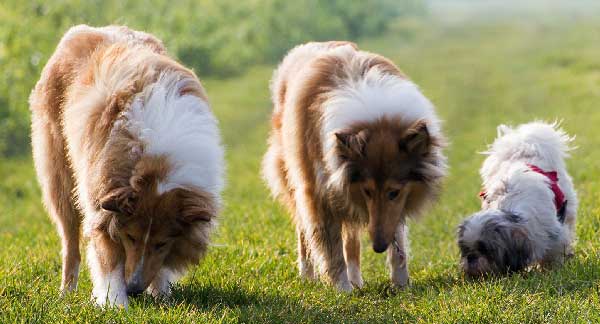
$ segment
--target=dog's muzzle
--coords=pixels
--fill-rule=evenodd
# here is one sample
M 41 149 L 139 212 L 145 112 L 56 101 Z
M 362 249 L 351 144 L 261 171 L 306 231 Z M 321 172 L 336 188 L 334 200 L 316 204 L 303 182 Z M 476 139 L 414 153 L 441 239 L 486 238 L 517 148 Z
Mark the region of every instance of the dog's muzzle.
M 137 296 L 144 292 L 144 288 L 140 286 L 132 286 L 128 285 L 127 290 L 127 294 L 130 296 Z
M 377 241 L 373 242 L 373 250 L 377 253 L 382 253 L 386 251 L 389 245 L 389 244 L 382 240 L 375 240 Z
M 484 258 L 480 257 L 473 256 L 469 256 L 463 259 L 463 268 L 465 272 L 468 276 L 474 277 L 483 276 L 488 270 L 489 272 L 488 266 L 488 262 Z
M 142 271 L 142 267 L 138 266 L 136 270 L 133 274 L 130 280 L 127 284 L 127 294 L 131 296 L 135 296 L 141 294 L 145 289 L 142 278 L 143 276 Z

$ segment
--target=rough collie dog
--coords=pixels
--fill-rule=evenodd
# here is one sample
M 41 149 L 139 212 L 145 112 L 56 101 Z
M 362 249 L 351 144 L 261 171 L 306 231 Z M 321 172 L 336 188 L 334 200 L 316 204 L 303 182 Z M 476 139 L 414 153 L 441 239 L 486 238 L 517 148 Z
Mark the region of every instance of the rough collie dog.
M 458 228 L 458 243 L 461 253 L 461 264 L 466 274 L 473 276 L 495 273 L 500 274 L 518 271 L 534 264 L 549 265 L 563 262 L 566 256 L 572 255 L 572 246 L 578 202 L 571 178 L 567 172 L 563 158 L 567 156 L 571 138 L 554 124 L 535 122 L 522 125 L 515 129 L 503 125 L 498 128 L 498 137 L 487 152 L 487 157 L 480 172 L 483 179 L 482 210 L 465 220 Z
M 216 120 L 211 113 L 204 90 L 194 73 L 167 56 L 162 43 L 151 35 L 119 27 L 94 28 L 86 26 L 75 26 L 67 32 L 47 64 L 31 96 L 33 156 L 46 208 L 56 224 L 62 240 L 63 267 L 61 288 L 63 292 L 76 288 L 80 261 L 80 224 L 83 224 L 83 234 L 89 241 L 88 258 L 93 284 L 93 296 L 98 304 L 127 305 L 127 296 L 147 292 L 155 296 L 168 294 L 172 283 L 205 253 L 220 203 L 219 195 L 222 186 L 223 154 Z
M 289 210 L 294 217 L 297 232 L 300 275 L 314 279 L 316 265 L 320 273 L 340 290 L 347 291 L 363 285 L 360 269 L 360 249 L 359 230 L 366 224 L 376 253 L 387 251 L 392 280 L 395 285 L 404 286 L 408 284 L 406 225 L 406 217 L 418 215 L 425 204 L 434 198 L 440 189 L 440 181 L 445 174 L 446 162 L 441 150 L 444 141 L 433 106 L 414 84 L 405 77 L 392 62 L 381 56 L 359 50 L 354 44 L 346 42 L 328 42 L 324 43 L 310 43 L 296 47 L 287 55 L 275 73 L 272 82 L 272 92 L 274 108 L 269 146 L 263 162 L 263 174 L 272 192 Z

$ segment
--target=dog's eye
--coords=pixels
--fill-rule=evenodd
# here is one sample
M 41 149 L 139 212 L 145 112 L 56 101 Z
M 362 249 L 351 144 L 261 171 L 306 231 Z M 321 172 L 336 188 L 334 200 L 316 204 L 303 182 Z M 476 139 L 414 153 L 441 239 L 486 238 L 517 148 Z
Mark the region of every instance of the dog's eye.
M 363 189 L 363 191 L 365 195 L 367 198 L 371 198 L 372 194 L 370 190 L 368 189 Z
M 483 255 L 488 255 L 489 251 L 488 248 L 485 243 L 484 243 L 480 241 L 478 242 L 477 243 L 477 248 L 479 252 Z
M 414 172 L 410 172 L 407 178 L 408 181 L 419 182 L 420 182 L 424 181 L 424 177 L 421 173 L 412 171 Z
M 135 241 L 136 241 L 134 237 L 129 234 L 126 235 L 128 240 L 129 240 L 133 243 L 135 243 Z
M 361 175 L 360 171 L 356 170 L 352 170 L 349 175 L 350 183 L 354 183 L 359 181 L 361 179 Z
M 389 200 L 394 200 L 398 197 L 399 193 L 399 190 L 393 190 L 388 192 L 387 196 Z
M 155 244 L 155 250 L 159 250 L 165 246 L 166 244 L 166 242 L 161 242 L 163 243 L 159 243 Z

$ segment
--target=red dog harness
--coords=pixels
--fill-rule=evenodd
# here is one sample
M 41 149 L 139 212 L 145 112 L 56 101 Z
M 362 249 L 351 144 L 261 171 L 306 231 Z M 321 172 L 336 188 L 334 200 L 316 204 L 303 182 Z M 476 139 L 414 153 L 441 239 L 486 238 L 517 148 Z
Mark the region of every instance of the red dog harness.
M 565 200 L 565 196 L 558 183 L 558 175 L 556 171 L 545 171 L 535 165 L 527 164 L 531 171 L 538 173 L 544 176 L 550 180 L 550 188 L 554 195 L 554 204 L 557 211 L 557 215 L 560 221 L 564 223 L 565 211 L 568 200 Z M 484 190 L 479 193 L 479 198 L 485 199 L 487 198 L 487 194 Z

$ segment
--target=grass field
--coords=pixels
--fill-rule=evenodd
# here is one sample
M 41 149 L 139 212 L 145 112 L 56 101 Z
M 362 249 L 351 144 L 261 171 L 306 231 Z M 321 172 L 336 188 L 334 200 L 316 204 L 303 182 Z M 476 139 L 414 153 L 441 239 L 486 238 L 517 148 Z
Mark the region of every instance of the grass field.
M 60 278 L 60 244 L 54 228 L 43 209 L 31 159 L 27 157 L 0 161 L 0 307 L 0 323 L 33 322 L 206 322 L 213 323 L 246 322 L 308 322 L 325 323 L 434 322 L 438 323 L 475 322 L 600 322 L 600 206 L 600 57 L 600 20 L 585 10 L 573 13 L 531 14 L 483 17 L 476 11 L 463 10 L 446 16 L 439 9 L 428 19 L 404 20 L 383 36 L 358 42 L 362 48 L 383 54 L 395 61 L 423 90 L 437 106 L 451 144 L 447 151 L 452 170 L 439 203 L 419 221 L 410 223 L 412 255 L 409 266 L 412 284 L 407 290 L 395 291 L 390 288 L 383 256 L 377 255 L 364 243 L 362 259 L 366 288 L 348 295 L 338 293 L 325 285 L 301 281 L 297 274 L 294 230 L 288 216 L 270 197 L 259 176 L 259 163 L 266 146 L 270 108 L 268 82 L 273 66 L 254 67 L 240 77 L 222 80 L 203 80 L 219 120 L 227 148 L 228 184 L 225 194 L 226 207 L 220 218 L 221 223 L 209 255 L 180 282 L 170 300 L 160 304 L 147 297 L 134 298 L 128 311 L 96 308 L 90 301 L 91 285 L 87 269 L 83 268 L 78 291 L 64 298 L 57 297 Z M 577 232 L 576 256 L 563 267 L 552 271 L 536 270 L 503 278 L 469 281 L 459 272 L 454 230 L 463 216 L 478 209 L 479 177 L 477 171 L 484 157 L 479 155 L 494 138 L 497 124 L 526 122 L 535 119 L 562 120 L 565 130 L 577 136 L 577 149 L 568 163 L 581 200 Z

